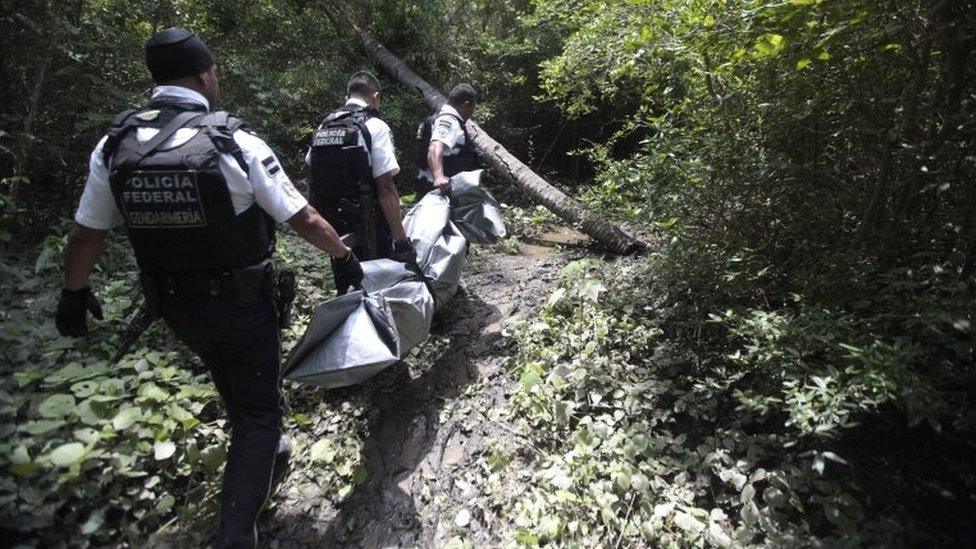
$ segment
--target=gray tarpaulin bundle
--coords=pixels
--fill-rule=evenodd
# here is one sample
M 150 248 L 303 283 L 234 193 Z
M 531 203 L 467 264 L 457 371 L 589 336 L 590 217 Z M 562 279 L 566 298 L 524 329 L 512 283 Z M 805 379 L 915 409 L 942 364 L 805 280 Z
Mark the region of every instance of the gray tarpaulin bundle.
M 404 227 L 415 248 L 422 276 L 401 263 L 386 259 L 363 262 L 363 290 L 349 293 L 318 305 L 302 338 L 291 352 L 285 365 L 286 378 L 329 388 L 351 385 L 365 380 L 400 360 L 413 348 L 427 339 L 434 313 L 456 294 L 465 264 L 468 243 L 492 243 L 505 236 L 506 230 L 495 200 L 480 184 L 481 170 L 457 174 L 452 179 L 452 189 L 449 198 L 436 191 L 427 194 L 404 218 Z

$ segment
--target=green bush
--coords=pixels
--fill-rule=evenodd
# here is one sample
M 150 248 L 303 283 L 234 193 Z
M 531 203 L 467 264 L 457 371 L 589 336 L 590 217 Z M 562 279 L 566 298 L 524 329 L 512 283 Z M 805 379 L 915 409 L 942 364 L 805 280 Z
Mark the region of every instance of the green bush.
M 60 257 L 62 238 L 50 237 L 33 252 L 18 250 L 3 257 L 4 283 L 0 291 L 0 346 L 3 356 L 0 392 L 0 512 L 9 541 L 44 546 L 65 543 L 72 545 L 144 544 L 154 533 L 174 524 L 190 532 L 186 544 L 201 544 L 213 527 L 227 439 L 226 417 L 206 369 L 193 354 L 175 341 L 161 322 L 151 327 L 118 363 L 111 362 L 120 342 L 119 332 L 139 300 L 134 262 L 121 234 L 112 236 L 93 283 L 105 313 L 105 321 L 89 320 L 91 334 L 77 340 L 59 336 L 51 319 L 61 281 Z M 321 498 L 344 500 L 364 478 L 361 458 L 364 402 L 353 398 L 336 406 L 323 401 L 323 392 L 304 387 L 290 392 L 294 412 L 285 418 L 296 449 L 295 468 L 303 468 Z M 283 334 L 285 347 L 294 345 L 315 304 L 332 291 L 325 260 L 290 232 L 280 237 L 278 263 L 296 269 L 300 288 L 295 326 Z
M 648 280 L 660 278 L 661 260 L 606 265 L 590 261 L 570 264 L 537 318 L 524 320 L 516 332 L 520 351 L 512 367 L 521 384 L 513 399 L 513 413 L 527 442 L 523 462 L 495 464 L 518 475 L 527 488 L 514 497 L 506 493 L 497 503 L 512 528 L 505 534 L 518 544 L 732 546 L 864 544 L 888 545 L 915 535 L 891 516 L 868 508 L 845 455 L 839 454 L 832 438 L 898 393 L 922 394 L 924 390 L 887 371 L 917 357 L 910 348 L 878 344 L 862 350 L 850 348 L 824 353 L 839 338 L 837 318 L 810 314 L 796 319 L 757 310 L 745 318 L 728 316 L 711 325 L 727 335 L 726 348 L 738 349 L 732 356 L 710 355 L 676 336 L 670 325 L 680 312 L 648 290 Z M 848 361 L 846 370 L 832 363 L 834 359 Z

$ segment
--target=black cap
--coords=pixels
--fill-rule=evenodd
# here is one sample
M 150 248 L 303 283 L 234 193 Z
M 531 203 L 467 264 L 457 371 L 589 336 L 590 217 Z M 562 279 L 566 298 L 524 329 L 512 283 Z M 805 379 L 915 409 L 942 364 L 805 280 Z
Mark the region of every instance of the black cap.
M 145 44 L 146 63 L 153 78 L 156 82 L 164 82 L 202 73 L 206 71 L 214 65 L 213 59 L 210 51 L 204 42 L 195 34 L 184 29 L 175 27 L 163 30 L 153 35 Z

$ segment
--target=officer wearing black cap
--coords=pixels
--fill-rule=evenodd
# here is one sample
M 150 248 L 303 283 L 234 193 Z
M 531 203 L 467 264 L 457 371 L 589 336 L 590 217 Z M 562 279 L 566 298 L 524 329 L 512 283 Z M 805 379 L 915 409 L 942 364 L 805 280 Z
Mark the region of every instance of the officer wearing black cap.
M 380 85 L 376 77 L 364 70 L 354 74 L 348 81 L 345 105 L 328 113 L 313 136 L 305 162 L 312 168 L 309 186 L 310 201 L 340 233 L 350 235 L 350 243 L 358 257 L 367 260 L 390 258 L 416 268 L 416 253 L 405 232 L 400 215 L 400 202 L 394 178 L 400 171 L 390 128 L 380 117 Z M 336 277 L 336 287 L 341 294 L 344 289 L 342 280 Z
M 435 113 L 422 122 L 417 132 L 418 146 L 417 164 L 420 169 L 415 185 L 418 198 L 435 188 L 450 191 L 450 178 L 461 172 L 475 170 L 478 166 L 478 157 L 466 129 L 466 123 L 474 114 L 478 100 L 476 92 L 471 85 L 464 83 L 455 86 L 450 92 L 447 102 Z
M 257 541 L 256 518 L 269 492 L 278 455 L 287 455 L 281 430 L 280 348 L 271 259 L 276 223 L 286 222 L 308 241 L 332 256 L 345 281 L 356 287 L 363 277 L 359 262 L 335 231 L 295 189 L 269 147 L 234 116 L 209 110 L 220 94 L 212 55 L 200 38 L 184 29 L 173 28 L 156 33 L 145 45 L 147 65 L 157 86 L 147 107 L 120 113 L 90 157 L 90 171 L 65 251 L 66 275 L 55 322 L 62 335 L 85 335 L 87 311 L 100 318 L 99 305 L 88 285 L 88 278 L 102 250 L 106 231 L 124 223 L 135 254 L 147 303 L 207 365 L 230 418 L 231 439 L 221 498 L 221 522 L 215 541 L 219 547 L 254 547 Z

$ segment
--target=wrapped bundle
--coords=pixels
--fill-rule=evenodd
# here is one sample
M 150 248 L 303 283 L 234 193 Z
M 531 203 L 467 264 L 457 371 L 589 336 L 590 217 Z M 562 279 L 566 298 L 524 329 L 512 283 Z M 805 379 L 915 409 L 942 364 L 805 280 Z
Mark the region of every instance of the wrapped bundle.
M 496 201 L 480 184 L 481 170 L 457 174 L 452 179 L 452 191 L 448 197 L 436 190 L 428 194 L 404 217 L 404 227 L 416 250 L 419 273 L 396 261 L 381 259 L 363 262 L 363 290 L 350 293 L 325 302 L 316 307 L 305 333 L 285 362 L 285 372 L 288 379 L 330 388 L 347 386 L 362 382 L 402 359 L 408 352 L 428 338 L 434 313 L 454 296 L 458 289 L 469 242 L 490 243 L 504 237 L 506 232 Z

